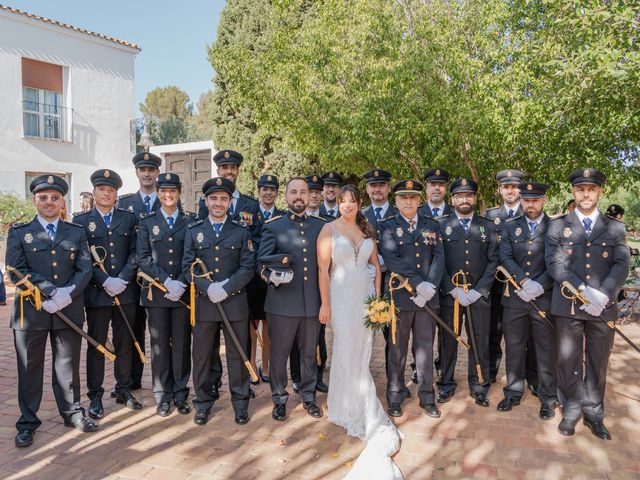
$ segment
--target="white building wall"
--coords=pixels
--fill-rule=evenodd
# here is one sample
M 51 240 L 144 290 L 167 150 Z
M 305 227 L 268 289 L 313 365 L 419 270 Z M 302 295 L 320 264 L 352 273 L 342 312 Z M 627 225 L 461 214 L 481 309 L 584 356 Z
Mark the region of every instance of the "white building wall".
M 98 168 L 111 168 L 120 174 L 124 182 L 122 193 L 137 190 L 138 186 L 131 160 L 130 123 L 135 114 L 134 77 L 134 61 L 137 50 L 102 39 L 0 10 L 0 192 L 12 192 L 21 196 L 26 195 L 25 171 L 39 171 L 71 174 L 70 197 L 72 201 L 69 211 L 77 210 L 79 192 L 92 189 L 88 176 Z M 21 57 L 38 60 L 63 66 L 63 104 L 73 109 L 73 134 L 72 143 L 23 137 L 22 75 Z

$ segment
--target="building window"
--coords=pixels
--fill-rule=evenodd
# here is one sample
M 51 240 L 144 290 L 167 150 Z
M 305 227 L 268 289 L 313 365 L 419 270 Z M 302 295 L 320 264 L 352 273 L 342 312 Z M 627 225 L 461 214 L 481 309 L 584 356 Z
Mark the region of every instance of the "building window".
M 72 111 L 62 105 L 63 101 L 62 82 L 62 66 L 22 58 L 23 93 L 23 129 L 25 137 L 53 139 L 54 140 L 71 141 L 71 123 Z

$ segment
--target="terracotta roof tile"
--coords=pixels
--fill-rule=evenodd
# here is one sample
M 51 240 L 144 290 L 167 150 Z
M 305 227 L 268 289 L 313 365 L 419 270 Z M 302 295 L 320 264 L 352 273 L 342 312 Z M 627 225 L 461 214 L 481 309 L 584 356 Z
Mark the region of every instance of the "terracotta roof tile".
M 108 36 L 64 23 L 27 12 L 0 4 L 0 10 L 7 11 L 16 14 L 61 27 L 81 33 L 93 36 L 99 38 L 121 45 L 138 50 L 142 50 L 137 44 L 122 40 L 114 37 Z

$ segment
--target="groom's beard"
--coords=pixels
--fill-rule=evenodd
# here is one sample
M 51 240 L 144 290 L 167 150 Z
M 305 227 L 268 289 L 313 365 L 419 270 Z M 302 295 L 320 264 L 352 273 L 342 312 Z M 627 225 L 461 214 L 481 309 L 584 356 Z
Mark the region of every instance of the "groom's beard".
M 289 209 L 294 213 L 298 215 L 300 215 L 306 211 L 307 207 L 307 205 L 302 201 L 295 201 L 291 204 L 289 204 Z

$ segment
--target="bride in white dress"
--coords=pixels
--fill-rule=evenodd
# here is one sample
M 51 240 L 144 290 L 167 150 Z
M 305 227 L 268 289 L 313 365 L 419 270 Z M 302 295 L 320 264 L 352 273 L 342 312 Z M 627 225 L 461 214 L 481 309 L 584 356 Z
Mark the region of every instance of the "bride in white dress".
M 375 239 L 375 231 L 360 211 L 360 193 L 354 185 L 348 185 L 342 188 L 338 198 L 340 217 L 324 226 L 318 238 L 317 248 L 318 252 L 319 284 L 322 302 L 319 317 L 323 324 L 331 323 L 333 332 L 332 358 L 328 398 L 328 421 L 346 428 L 347 434 L 361 439 L 367 444 L 345 479 L 371 480 L 402 479 L 402 474 L 391 458 L 399 449 L 402 435 L 387 416 L 381 403 L 377 397 L 375 386 L 369 367 L 372 348 L 373 331 L 364 326 L 365 304 L 367 297 L 381 292 L 381 274 Z

